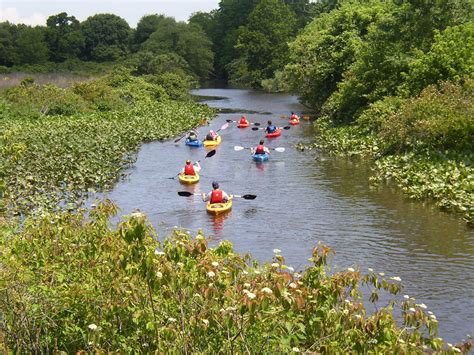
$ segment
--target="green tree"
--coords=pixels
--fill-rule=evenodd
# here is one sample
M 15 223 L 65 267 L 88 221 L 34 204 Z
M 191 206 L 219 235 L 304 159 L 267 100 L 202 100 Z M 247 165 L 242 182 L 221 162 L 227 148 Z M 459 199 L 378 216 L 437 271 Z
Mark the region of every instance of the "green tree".
M 183 22 L 177 22 L 171 18 L 166 18 L 161 21 L 156 31 L 152 34 L 148 40 L 143 43 L 142 48 L 156 54 L 175 53 L 185 59 L 192 71 L 199 77 L 203 79 L 207 78 L 212 68 L 213 61 L 212 44 L 200 26 L 195 24 L 187 24 Z
M 112 14 L 98 14 L 90 17 L 81 24 L 81 28 L 85 38 L 85 46 L 84 57 L 89 60 L 104 61 L 111 61 L 116 60 L 127 53 L 128 49 L 129 39 L 131 32 L 130 28 L 127 22 L 122 18 Z
M 346 73 L 343 81 L 339 86 L 339 90 L 327 105 L 327 112 L 337 119 L 344 120 L 351 120 L 363 111 L 370 104 L 387 96 L 401 95 L 400 86 L 403 84 L 411 62 L 416 56 L 417 50 L 425 51 L 429 49 L 437 30 L 442 30 L 449 26 L 465 22 L 472 14 L 472 0 L 447 0 L 443 1 L 435 0 L 424 1 L 418 0 L 393 0 L 394 6 L 389 6 L 391 10 L 378 17 L 376 22 L 370 27 L 367 35 L 358 52 L 356 61 Z
M 431 84 L 435 84 L 441 81 L 448 81 L 457 82 L 466 77 L 474 78 L 474 23 L 467 23 L 459 26 L 448 27 L 445 31 L 436 33 L 434 42 L 430 49 L 427 53 L 419 52 L 417 57 L 414 61 L 410 63 L 410 70 L 407 76 L 407 85 L 408 93 L 416 95 L 420 93 L 422 89 Z
M 49 53 L 46 41 L 45 40 L 45 33 L 44 28 L 38 27 L 32 27 L 24 25 L 18 25 L 18 33 L 15 42 L 18 62 L 14 64 L 40 64 L 45 63 L 48 59 Z
M 150 14 L 151 15 L 146 15 L 141 18 L 138 23 L 134 36 L 134 44 L 139 45 L 147 40 L 153 32 L 155 32 L 159 24 L 162 20 L 166 18 L 164 15 Z
M 245 63 L 252 77 L 252 86 L 260 86 L 261 80 L 265 79 L 272 78 L 276 70 L 282 69 L 288 59 L 288 43 L 293 37 L 297 29 L 297 19 L 290 7 L 280 0 L 262 0 L 255 8 L 249 16 L 248 23 L 242 30 L 238 38 L 238 42 L 236 48 L 241 52 L 241 56 L 245 58 Z
M 15 32 L 17 32 L 17 26 L 13 25 L 8 22 L 0 23 L 0 65 L 9 66 L 13 65 L 18 63 L 17 51 L 15 45 Z
M 346 3 L 336 9 L 313 20 L 295 40 L 290 45 L 290 59 L 285 68 L 286 82 L 289 86 L 290 90 L 298 94 L 303 102 L 319 110 L 326 101 L 337 89 L 338 83 L 343 79 L 343 75 L 355 60 L 357 50 L 367 33 L 369 27 L 382 12 L 386 11 L 387 6 L 378 0 L 365 1 Z
M 46 39 L 50 52 L 51 60 L 58 62 L 61 62 L 70 58 L 77 58 L 83 50 L 85 43 L 85 39 L 80 29 L 80 22 L 73 16 L 69 16 L 64 12 L 59 14 L 51 16 L 47 19 Z

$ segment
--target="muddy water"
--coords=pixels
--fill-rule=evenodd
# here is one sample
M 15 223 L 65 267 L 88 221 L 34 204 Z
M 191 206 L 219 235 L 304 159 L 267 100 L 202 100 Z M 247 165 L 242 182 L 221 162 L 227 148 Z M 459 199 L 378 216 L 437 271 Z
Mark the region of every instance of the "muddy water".
M 282 249 L 288 264 L 298 269 L 304 268 L 313 247 L 321 241 L 335 250 L 336 254 L 331 261 L 334 271 L 352 266 L 365 270 L 370 267 L 389 276 L 400 276 L 406 287 L 404 292 L 424 303 L 436 314 L 440 323 L 440 335 L 451 341 L 457 341 L 474 332 L 474 234 L 459 218 L 440 212 L 435 208 L 407 200 L 398 190 L 385 187 L 374 189 L 368 185 L 369 170 L 368 164 L 298 152 L 292 146 L 299 141 L 309 141 L 314 137 L 310 122 L 302 121 L 302 124 L 284 132 L 283 136 L 268 142 L 269 147 L 287 147 L 284 153 L 274 152 L 268 162 L 257 164 L 252 161 L 247 150 L 235 152 L 234 145 L 255 146 L 263 135 L 260 131 L 231 127 L 221 132 L 223 141 L 214 157 L 204 160 L 201 180 L 198 185 L 186 187 L 168 178 L 176 174 L 188 158 L 196 160 L 205 158 L 206 150 L 186 147 L 183 141 L 176 144 L 172 141 L 151 143 L 142 146 L 136 163 L 127 178 L 106 196 L 117 202 L 124 215 L 138 208 L 147 214 L 162 237 L 175 225 L 195 232 L 200 228 L 216 239 L 229 239 L 239 252 L 249 252 L 261 261 L 270 261 L 274 248 Z M 206 102 L 211 106 L 252 111 L 257 113 L 247 114 L 251 121 L 264 123 L 270 118 L 283 126 L 288 122 L 279 115 L 302 110 L 294 96 L 258 93 L 246 90 L 218 89 L 202 89 L 195 93 L 227 98 Z M 256 200 L 235 200 L 231 213 L 219 217 L 206 215 L 204 203 L 197 198 L 178 197 L 176 192 L 183 189 L 197 193 L 210 191 L 212 180 L 217 180 L 225 191 L 235 194 L 257 194 Z M 226 113 L 218 116 L 210 125 L 199 129 L 200 134 L 221 127 L 227 119 L 239 119 L 239 113 Z

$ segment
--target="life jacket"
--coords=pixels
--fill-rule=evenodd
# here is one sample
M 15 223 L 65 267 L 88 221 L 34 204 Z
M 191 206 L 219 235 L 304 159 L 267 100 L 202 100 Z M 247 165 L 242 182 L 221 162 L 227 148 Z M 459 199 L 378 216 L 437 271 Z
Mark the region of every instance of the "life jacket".
M 248 122 L 246 118 L 243 117 L 241 118 L 239 123 L 242 124 L 248 124 Z
M 195 172 L 194 168 L 192 164 L 186 164 L 184 170 L 185 175 L 196 175 Z
M 270 126 L 267 126 L 267 132 L 270 133 L 274 133 L 276 130 L 276 126 L 272 125 L 268 125 Z
M 296 114 L 292 114 L 294 115 L 291 115 L 290 119 L 293 120 L 298 120 L 299 118 Z
M 223 195 L 222 190 L 216 189 L 218 190 L 213 190 L 211 193 L 210 203 L 222 203 L 223 201 Z
M 266 153 L 264 147 L 264 145 L 259 145 L 256 147 L 255 154 L 264 154 Z

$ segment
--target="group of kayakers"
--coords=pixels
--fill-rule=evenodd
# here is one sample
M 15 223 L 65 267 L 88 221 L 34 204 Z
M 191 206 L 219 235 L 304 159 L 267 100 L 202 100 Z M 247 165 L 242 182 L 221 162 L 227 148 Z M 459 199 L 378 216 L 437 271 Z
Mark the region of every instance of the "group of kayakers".
M 219 188 L 218 182 L 214 181 L 212 185 L 213 190 L 207 194 L 202 193 L 202 198 L 205 202 L 209 201 L 211 204 L 218 203 L 224 203 L 229 201 L 229 196 L 224 191 Z M 199 162 L 193 164 L 190 160 L 186 160 L 184 168 L 181 170 L 181 174 L 188 176 L 195 176 L 201 169 Z M 257 146 L 251 149 L 253 155 L 270 155 L 270 150 L 264 145 L 264 141 L 262 138 Z M 273 124 L 271 120 L 267 120 L 267 126 L 265 129 L 265 133 L 270 134 L 277 132 L 278 128 Z M 193 142 L 198 141 L 198 132 L 194 129 L 189 132 L 187 139 L 188 141 Z M 214 130 L 210 130 L 206 137 L 205 141 L 216 141 L 219 136 Z M 238 122 L 238 126 L 243 127 L 248 127 L 250 123 L 244 114 Z M 290 118 L 290 124 L 292 120 L 299 120 L 299 116 L 292 112 Z

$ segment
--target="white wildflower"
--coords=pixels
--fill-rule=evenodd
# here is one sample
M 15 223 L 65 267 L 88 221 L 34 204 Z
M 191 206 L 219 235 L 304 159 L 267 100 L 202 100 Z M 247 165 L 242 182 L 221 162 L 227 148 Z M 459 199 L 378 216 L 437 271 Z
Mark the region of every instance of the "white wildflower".
M 217 267 L 219 266 L 219 263 L 215 261 L 213 263 L 212 261 L 212 266 Z
M 278 263 L 272 263 L 271 266 L 275 268 L 277 268 L 281 265 Z
M 292 282 L 292 283 L 289 284 L 289 287 L 295 289 L 297 288 L 297 284 Z
M 256 296 L 254 293 L 249 292 L 248 291 L 247 296 L 249 299 L 253 299 L 257 297 Z
M 433 320 L 436 320 L 437 319 L 435 315 L 433 314 L 432 313 L 429 317 Z
M 273 292 L 270 288 L 266 287 L 265 287 L 261 289 L 261 291 L 268 294 L 272 294 Z
M 397 276 L 393 276 L 395 277 L 391 277 L 392 280 L 400 282 L 401 280 L 401 278 Z
M 381 272 L 378 274 L 383 277 L 384 275 L 385 277 L 385 273 Z
M 362 316 L 358 314 L 354 316 L 358 319 L 361 319 L 362 317 Z
M 211 278 L 213 278 L 215 275 L 216 274 L 212 271 L 210 271 L 206 274 Z
M 456 347 L 452 347 L 452 350 L 458 353 L 461 353 L 461 350 L 460 349 Z
M 293 347 L 292 350 L 294 352 L 300 352 L 300 349 L 297 347 Z
M 169 317 L 168 320 L 169 322 L 173 323 L 177 321 L 178 320 L 172 317 Z
M 244 283 L 244 287 L 250 288 L 251 286 L 251 284 L 249 283 Z
M 409 299 L 409 295 L 405 295 L 403 296 L 405 299 Z
M 181 268 L 182 267 L 184 267 L 184 264 L 182 262 L 178 262 L 176 265 Z
M 160 280 L 163 276 L 163 275 L 159 270 L 157 273 L 156 271 L 156 275 Z
M 428 314 L 433 315 L 433 312 L 432 311 L 428 311 Z
M 411 308 L 410 306 L 409 311 L 414 312 L 416 312 L 416 309 L 412 307 Z
M 294 273 L 293 276 L 296 278 L 300 278 L 301 276 L 302 275 L 298 273 Z
M 207 327 L 209 325 L 209 321 L 207 319 L 203 319 L 202 321 Z
M 242 272 L 244 275 L 248 275 L 248 272 L 245 270 L 244 270 Z
M 294 272 L 294 268 L 290 266 L 288 268 L 289 271 Z
M 156 248 L 154 253 L 157 255 L 161 255 L 159 256 L 164 255 L 165 255 L 165 252 L 161 251 L 157 249 Z
M 273 249 L 273 253 L 277 254 L 281 253 L 281 250 L 279 249 Z
M 355 272 L 355 269 L 351 267 L 350 267 L 346 269 L 350 272 Z
M 350 312 L 346 309 L 344 309 L 343 312 L 344 315 L 348 315 L 349 313 Z
M 89 324 L 88 327 L 90 330 L 95 331 L 96 331 L 98 327 L 96 326 L 98 325 L 93 324 Z
M 143 213 L 139 211 L 136 211 L 132 213 L 131 216 L 135 218 L 141 218 L 145 217 L 145 213 L 144 215 Z
M 261 274 L 260 270 L 254 270 L 254 274 L 258 275 Z
M 447 345 L 451 348 L 454 346 L 450 343 L 447 343 Z
M 368 268 L 368 269 L 369 272 L 373 272 L 374 271 L 373 268 Z
M 419 304 L 416 305 L 419 306 L 421 308 L 425 309 L 428 307 L 423 303 Z
M 200 235 L 198 235 L 194 238 L 197 240 L 204 240 L 205 239 L 204 236 Z

